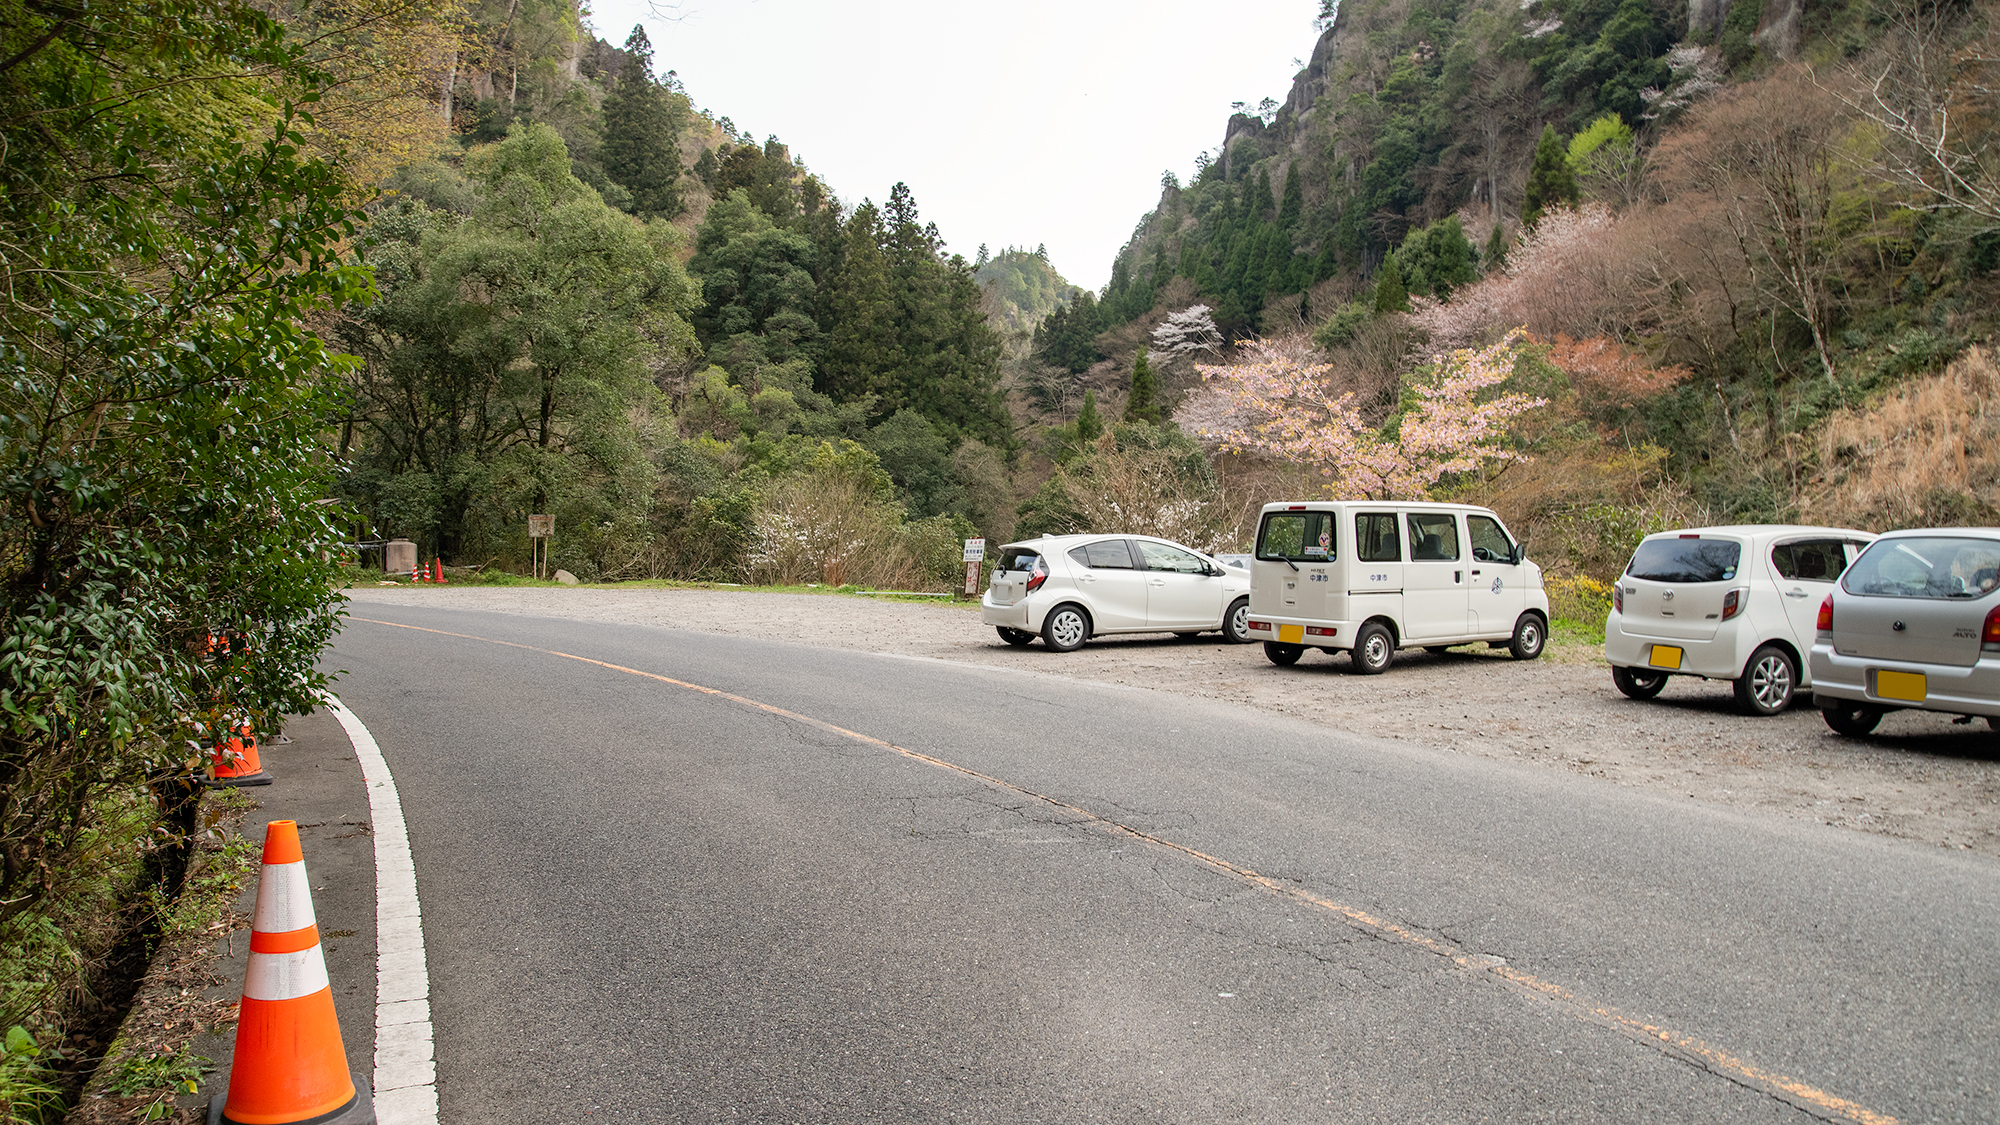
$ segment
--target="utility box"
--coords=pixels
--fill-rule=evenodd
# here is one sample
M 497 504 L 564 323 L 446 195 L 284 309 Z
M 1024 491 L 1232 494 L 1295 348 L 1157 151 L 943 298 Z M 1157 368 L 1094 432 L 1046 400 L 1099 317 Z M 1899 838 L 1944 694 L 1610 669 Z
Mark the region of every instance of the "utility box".
M 407 575 L 413 573 L 416 567 L 416 546 L 414 541 L 398 538 L 388 541 L 385 547 L 385 572 L 394 575 Z

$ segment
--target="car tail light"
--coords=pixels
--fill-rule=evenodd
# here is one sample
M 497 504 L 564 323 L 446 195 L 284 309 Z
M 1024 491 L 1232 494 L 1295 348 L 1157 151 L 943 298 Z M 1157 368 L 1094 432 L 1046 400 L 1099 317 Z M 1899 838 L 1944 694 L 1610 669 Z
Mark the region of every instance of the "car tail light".
M 1732 590 L 1727 593 L 1724 600 L 1720 619 L 1726 621 L 1738 615 L 1742 608 L 1744 591 L 1739 590 Z
M 1333 637 L 1338 635 L 1338 631 L 1337 627 L 1314 627 L 1310 626 L 1305 629 L 1305 634 L 1316 636 Z
M 1831 633 L 1833 626 L 1833 598 L 1830 593 L 1825 598 L 1819 608 L 1816 623 L 1816 632 Z M 1996 619 L 1990 614 L 1987 620 L 1987 634 L 1991 637 Z M 2000 608 L 1996 608 L 1996 612 L 2000 612 Z
M 1982 632 L 1982 649 L 1990 651 L 2000 651 L 2000 606 L 1996 606 L 1986 617 Z
M 1048 574 L 1045 564 L 1038 560 L 1031 576 L 1028 580 L 1025 587 L 1025 592 L 1032 592 L 1040 588 L 1046 581 Z
M 1247 623 L 1248 630 L 1261 631 L 1269 631 L 1273 628 L 1270 623 L 1260 621 L 1252 620 Z
M 1615 611 L 1622 614 L 1623 610 L 1623 598 L 1624 592 L 1622 587 L 1614 582 L 1613 589 L 1613 607 Z

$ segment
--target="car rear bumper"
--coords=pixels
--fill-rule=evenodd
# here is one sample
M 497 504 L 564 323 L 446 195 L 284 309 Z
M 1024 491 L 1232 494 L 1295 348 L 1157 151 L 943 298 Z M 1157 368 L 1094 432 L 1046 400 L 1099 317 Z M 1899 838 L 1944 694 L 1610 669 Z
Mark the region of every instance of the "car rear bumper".
M 983 623 L 992 626 L 1031 629 L 1039 626 L 1039 622 L 1030 622 L 1030 600 L 1025 598 L 1010 605 L 1000 605 L 993 602 L 990 593 L 982 599 L 981 618 Z
M 1721 630 L 1711 639 L 1689 639 L 1647 635 L 1640 631 L 1628 631 L 1624 617 L 1614 611 L 1607 620 L 1605 635 L 1605 658 L 1613 666 L 1719 679 L 1734 679 L 1742 675 L 1750 650 L 1746 649 L 1735 630 Z M 1680 654 L 1677 663 L 1671 655 L 1676 651 Z
M 1253 610 L 1250 615 L 1251 626 L 1247 633 L 1249 640 L 1295 644 L 1334 650 L 1351 649 L 1360 623 L 1341 620 L 1311 619 L 1260 614 Z M 1267 626 L 1261 631 L 1257 625 Z
M 1829 644 L 1815 644 L 1808 659 L 1816 699 L 1835 699 L 1893 709 L 1920 709 L 1956 714 L 2000 716 L 2000 657 L 1984 656 L 1971 667 L 1868 659 L 1837 654 Z M 1881 695 L 1879 689 L 1880 671 L 1924 676 L 1925 697 L 1921 700 Z

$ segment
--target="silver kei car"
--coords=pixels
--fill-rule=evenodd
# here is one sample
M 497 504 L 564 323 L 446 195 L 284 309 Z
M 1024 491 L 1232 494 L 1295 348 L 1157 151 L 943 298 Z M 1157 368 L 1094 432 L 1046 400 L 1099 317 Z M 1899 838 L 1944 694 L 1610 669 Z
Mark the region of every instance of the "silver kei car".
M 1092 636 L 1116 633 L 1171 632 L 1184 636 L 1218 629 L 1233 643 L 1247 643 L 1249 572 L 1179 544 L 1150 536 L 1089 534 L 1050 536 L 1001 546 L 982 605 L 982 621 L 995 627 L 1000 637 L 1012 646 L 1026 645 L 1039 634 L 1050 649 L 1066 652 L 1076 649 Z
M 1916 708 L 1985 719 L 2000 730 L 2000 528 L 1898 530 L 1878 538 L 1855 560 L 1820 606 L 1815 640 L 1809 658 L 1815 698 L 1829 727 L 1844 735 L 1866 735 L 1889 711 Z

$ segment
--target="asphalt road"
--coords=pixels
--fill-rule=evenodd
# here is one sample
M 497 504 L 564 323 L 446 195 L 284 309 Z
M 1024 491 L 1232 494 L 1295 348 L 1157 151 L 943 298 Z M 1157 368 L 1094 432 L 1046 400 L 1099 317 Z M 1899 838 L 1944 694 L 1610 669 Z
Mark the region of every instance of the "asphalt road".
M 1990 1121 L 2000 1118 L 2000 868 L 1993 861 L 1717 808 L 1188 698 L 1000 670 L 739 638 L 463 611 L 360 605 L 330 657 L 342 699 L 369 725 L 397 776 L 414 851 L 429 956 L 443 1121 L 925 1122 Z

